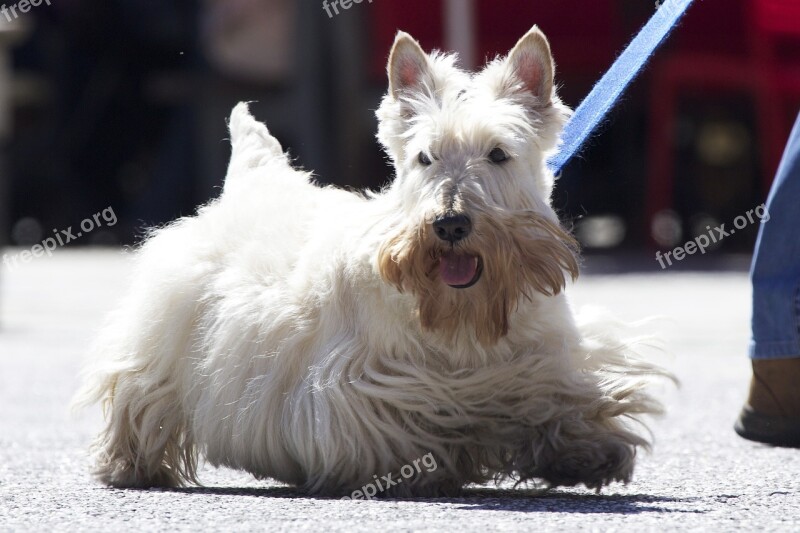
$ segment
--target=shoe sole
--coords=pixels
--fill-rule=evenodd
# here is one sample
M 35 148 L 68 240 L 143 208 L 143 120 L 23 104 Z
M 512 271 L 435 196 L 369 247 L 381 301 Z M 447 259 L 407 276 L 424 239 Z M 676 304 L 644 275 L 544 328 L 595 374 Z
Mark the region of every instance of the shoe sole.
M 800 448 L 800 420 L 764 415 L 753 410 L 748 406 L 744 406 L 734 427 L 735 432 L 740 436 L 745 439 L 780 447 Z

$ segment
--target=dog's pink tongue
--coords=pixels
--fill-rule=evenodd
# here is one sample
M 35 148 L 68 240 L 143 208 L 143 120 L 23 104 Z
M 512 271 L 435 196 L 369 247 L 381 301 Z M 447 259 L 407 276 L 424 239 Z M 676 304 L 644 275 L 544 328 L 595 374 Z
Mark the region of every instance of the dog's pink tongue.
M 448 252 L 441 257 L 439 269 L 441 278 L 444 283 L 453 286 L 459 286 L 466 285 L 472 281 L 476 274 L 478 263 L 478 257 L 470 255 L 458 254 L 452 252 Z

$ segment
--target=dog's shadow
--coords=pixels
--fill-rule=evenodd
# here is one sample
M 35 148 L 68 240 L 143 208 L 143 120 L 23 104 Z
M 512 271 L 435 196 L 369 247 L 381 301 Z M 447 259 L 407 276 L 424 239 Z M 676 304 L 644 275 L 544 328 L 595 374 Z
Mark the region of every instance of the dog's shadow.
M 435 498 L 374 498 L 370 503 L 377 504 L 400 501 L 426 503 L 449 504 L 460 510 L 486 510 L 531 513 L 610 514 L 626 515 L 648 513 L 703 513 L 702 509 L 685 509 L 686 504 L 696 502 L 698 498 L 677 498 L 642 494 L 610 495 L 564 492 L 558 490 L 516 489 L 488 488 L 481 487 L 464 489 L 460 496 Z M 323 501 L 335 500 L 339 498 L 311 495 L 301 490 L 290 487 L 240 487 L 189 487 L 173 489 L 160 489 L 168 492 L 192 495 L 243 496 L 271 498 L 304 499 L 313 499 Z

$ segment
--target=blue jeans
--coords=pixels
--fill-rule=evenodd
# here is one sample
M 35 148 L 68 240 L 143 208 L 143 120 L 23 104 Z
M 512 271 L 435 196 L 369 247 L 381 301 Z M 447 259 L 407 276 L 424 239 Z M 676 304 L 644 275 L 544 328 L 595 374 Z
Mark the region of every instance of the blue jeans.
M 767 201 L 767 210 L 769 217 L 760 227 L 750 274 L 753 287 L 752 338 L 749 351 L 751 359 L 776 359 L 800 357 L 800 119 L 799 115 L 786 147 Z

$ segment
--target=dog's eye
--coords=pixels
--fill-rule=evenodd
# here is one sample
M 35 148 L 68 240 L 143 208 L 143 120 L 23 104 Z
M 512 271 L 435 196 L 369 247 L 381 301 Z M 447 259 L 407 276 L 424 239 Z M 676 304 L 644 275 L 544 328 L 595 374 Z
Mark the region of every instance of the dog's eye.
M 505 151 L 498 147 L 493 149 L 489 154 L 489 159 L 494 163 L 501 163 L 507 160 L 508 156 Z
M 421 165 L 426 166 L 428 166 L 432 164 L 431 160 L 429 156 L 423 152 L 420 152 L 418 156 L 418 161 Z

